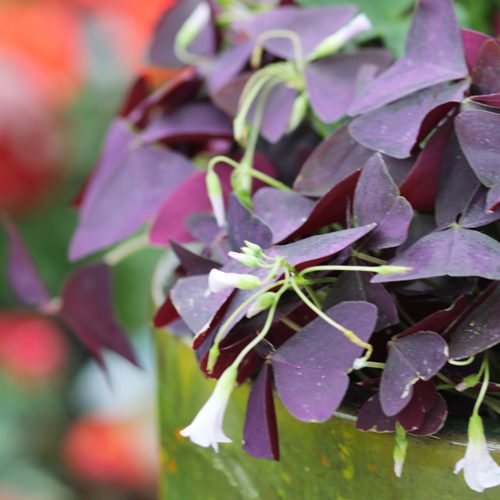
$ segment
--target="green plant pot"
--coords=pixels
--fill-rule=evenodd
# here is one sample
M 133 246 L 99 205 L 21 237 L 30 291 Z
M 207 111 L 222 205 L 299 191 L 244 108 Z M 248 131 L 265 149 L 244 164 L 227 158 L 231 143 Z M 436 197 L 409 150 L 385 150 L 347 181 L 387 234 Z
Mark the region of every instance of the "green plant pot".
M 179 435 L 179 430 L 189 424 L 212 391 L 214 384 L 200 373 L 193 354 L 183 341 L 160 331 L 157 335 L 157 344 L 159 375 L 159 404 L 161 447 L 161 499 L 187 500 L 236 499 L 350 499 L 396 499 L 435 500 L 498 499 L 500 492 L 498 488 L 476 494 L 467 487 L 462 477 L 453 474 L 454 465 L 464 455 L 466 436 L 460 434 L 438 438 L 411 438 L 402 478 L 396 478 L 393 473 L 392 453 L 394 444 L 393 435 L 359 432 L 352 417 L 340 415 L 323 424 L 309 424 L 295 420 L 276 399 L 280 435 L 281 462 L 256 459 L 246 454 L 240 446 L 248 389 L 245 385 L 234 392 L 226 414 L 224 429 L 233 440 L 232 444 L 222 445 L 218 454 L 211 449 L 201 448 Z M 493 456 L 498 462 L 500 458 L 500 445 L 496 440 Z

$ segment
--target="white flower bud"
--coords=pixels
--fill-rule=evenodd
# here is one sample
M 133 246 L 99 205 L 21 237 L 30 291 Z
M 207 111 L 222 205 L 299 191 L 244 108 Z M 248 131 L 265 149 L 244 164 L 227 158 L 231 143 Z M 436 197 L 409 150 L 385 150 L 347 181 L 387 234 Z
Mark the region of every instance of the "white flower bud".
M 258 277 L 248 274 L 230 273 L 218 270 L 219 269 L 212 269 L 209 274 L 208 279 L 208 283 L 210 292 L 215 293 L 231 288 L 246 289 L 252 289 L 261 285 L 261 281 Z
M 228 256 L 248 267 L 260 267 L 262 263 L 260 259 L 259 258 L 252 255 L 248 255 L 244 253 L 232 252 L 228 252 Z

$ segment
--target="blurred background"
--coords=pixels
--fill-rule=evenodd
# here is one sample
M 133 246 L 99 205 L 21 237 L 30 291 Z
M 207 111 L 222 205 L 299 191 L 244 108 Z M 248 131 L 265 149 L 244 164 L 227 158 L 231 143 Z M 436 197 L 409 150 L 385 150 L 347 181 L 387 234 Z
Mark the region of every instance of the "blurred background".
M 70 205 L 97 157 L 106 129 L 119 106 L 121 97 L 136 74 L 142 71 L 155 78 L 155 71 L 143 66 L 144 53 L 157 17 L 175 0 L 0 0 L 0 209 L 8 212 L 14 219 L 52 295 L 57 295 L 71 266 L 66 258 L 67 246 L 77 218 Z M 112 271 L 117 314 L 132 338 L 145 370 L 141 371 L 113 356 L 109 356 L 107 380 L 79 345 L 57 325 L 20 308 L 5 282 L 5 235 L 0 230 L 0 500 L 119 499 L 155 499 L 156 469 L 154 356 L 148 331 L 150 312 L 148 277 L 155 259 L 155 253 L 144 252 L 125 261 Z M 402 51 L 412 0 L 356 0 L 379 26 L 387 43 L 397 53 Z M 500 29 L 497 0 L 458 0 L 456 9 L 462 26 L 491 33 Z

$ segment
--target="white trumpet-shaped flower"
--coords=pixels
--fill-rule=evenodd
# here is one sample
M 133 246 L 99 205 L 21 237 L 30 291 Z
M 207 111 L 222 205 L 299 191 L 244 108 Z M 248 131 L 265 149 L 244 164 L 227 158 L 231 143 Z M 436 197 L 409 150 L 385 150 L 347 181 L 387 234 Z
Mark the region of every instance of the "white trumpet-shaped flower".
M 468 486 L 475 491 L 481 492 L 485 489 L 500 485 L 500 467 L 493 459 L 490 455 L 487 447 L 482 420 L 477 414 L 473 414 L 469 420 L 468 431 L 468 439 L 469 439 L 464 458 L 458 461 L 454 471 L 456 474 L 462 470 L 464 471 L 464 478 Z
M 210 292 L 217 293 L 229 288 L 252 289 L 261 285 L 261 281 L 258 277 L 248 274 L 230 273 L 218 270 L 219 269 L 212 269 L 209 274 L 208 279 L 208 284 Z
M 220 377 L 214 390 L 210 397 L 198 413 L 191 424 L 179 432 L 182 436 L 187 437 L 194 443 L 205 448 L 211 446 L 218 453 L 218 443 L 230 443 L 231 439 L 226 436 L 223 430 L 223 421 L 226 408 L 231 394 L 236 384 L 237 372 L 237 367 L 229 367 Z

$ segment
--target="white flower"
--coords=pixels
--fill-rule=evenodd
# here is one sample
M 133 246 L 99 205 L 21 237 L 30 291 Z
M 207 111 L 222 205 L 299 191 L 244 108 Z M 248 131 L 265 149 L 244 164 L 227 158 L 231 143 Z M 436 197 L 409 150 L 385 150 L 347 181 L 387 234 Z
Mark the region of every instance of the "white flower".
M 210 292 L 217 293 L 229 288 L 252 289 L 261 285 L 260 279 L 255 276 L 248 274 L 230 273 L 218 270 L 219 269 L 212 269 L 209 274 L 208 279 L 208 284 Z
M 469 440 L 464 458 L 458 461 L 453 472 L 457 473 L 464 469 L 464 478 L 469 487 L 476 491 L 481 492 L 485 489 L 500 485 L 500 468 L 490 455 L 487 447 L 482 420 L 477 414 L 473 414 L 469 420 L 468 435 Z
M 198 413 L 191 424 L 187 427 L 180 431 L 181 435 L 188 438 L 194 443 L 204 447 L 212 446 L 215 451 L 218 452 L 218 443 L 230 443 L 231 439 L 224 434 L 223 427 L 224 414 L 232 391 L 236 385 L 237 367 L 229 367 L 222 375 L 219 379 L 213 393 Z

